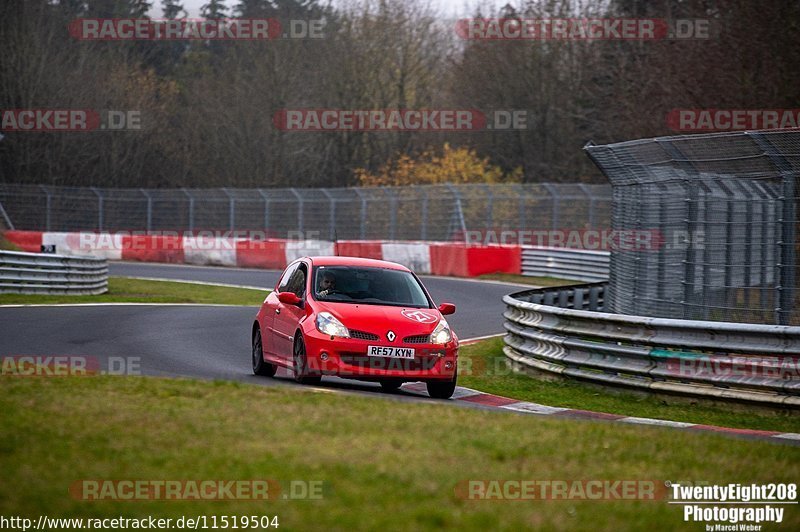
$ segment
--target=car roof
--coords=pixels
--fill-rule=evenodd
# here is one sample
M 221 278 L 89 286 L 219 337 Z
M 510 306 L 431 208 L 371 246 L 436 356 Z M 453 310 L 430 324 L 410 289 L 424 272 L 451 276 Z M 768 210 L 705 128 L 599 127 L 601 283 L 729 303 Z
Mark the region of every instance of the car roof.
M 312 257 L 302 257 L 310 261 L 313 266 L 344 266 L 369 267 L 382 268 L 405 271 L 411 271 L 406 267 L 397 263 L 381 260 L 357 257 L 341 256 L 316 256 Z

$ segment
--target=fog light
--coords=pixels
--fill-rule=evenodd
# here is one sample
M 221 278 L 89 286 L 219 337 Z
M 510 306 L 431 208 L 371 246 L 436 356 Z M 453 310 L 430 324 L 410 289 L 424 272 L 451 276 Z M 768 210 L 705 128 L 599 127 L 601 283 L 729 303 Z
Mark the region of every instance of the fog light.
M 446 370 L 452 370 L 454 365 L 452 361 L 446 361 L 444 365 L 444 366 Z
M 323 352 L 320 356 L 320 359 L 323 361 L 327 361 L 329 357 L 329 355 L 328 354 Z

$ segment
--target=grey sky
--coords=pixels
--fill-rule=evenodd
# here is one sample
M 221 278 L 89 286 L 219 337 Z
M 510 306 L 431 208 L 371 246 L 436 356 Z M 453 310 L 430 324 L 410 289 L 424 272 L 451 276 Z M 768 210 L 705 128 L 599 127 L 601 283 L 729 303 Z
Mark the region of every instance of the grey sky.
M 429 4 L 439 10 L 444 17 L 465 17 L 470 15 L 474 10 L 474 6 L 478 3 L 482 5 L 499 6 L 509 3 L 515 4 L 515 1 L 487 0 L 430 0 Z M 195 18 L 200 16 L 200 7 L 208 2 L 206 0 L 183 0 L 183 4 L 189 13 L 189 17 Z M 153 0 L 153 16 L 157 17 L 161 15 L 161 0 Z M 226 6 L 231 7 L 237 4 L 239 0 L 226 0 Z

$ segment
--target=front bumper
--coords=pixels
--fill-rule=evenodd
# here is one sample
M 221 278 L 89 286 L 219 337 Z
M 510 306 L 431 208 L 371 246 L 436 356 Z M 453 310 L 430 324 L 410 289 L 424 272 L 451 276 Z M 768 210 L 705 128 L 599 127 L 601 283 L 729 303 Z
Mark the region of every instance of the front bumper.
M 325 375 L 333 375 L 364 380 L 398 379 L 407 381 L 452 380 L 457 370 L 458 343 L 456 339 L 444 345 L 426 344 L 404 344 L 400 342 L 390 343 L 379 340 L 365 340 L 325 336 L 315 329 L 312 333 L 306 333 L 306 355 L 309 372 Z M 371 357 L 366 354 L 369 345 L 376 345 L 390 347 L 407 347 L 416 349 L 414 359 Z

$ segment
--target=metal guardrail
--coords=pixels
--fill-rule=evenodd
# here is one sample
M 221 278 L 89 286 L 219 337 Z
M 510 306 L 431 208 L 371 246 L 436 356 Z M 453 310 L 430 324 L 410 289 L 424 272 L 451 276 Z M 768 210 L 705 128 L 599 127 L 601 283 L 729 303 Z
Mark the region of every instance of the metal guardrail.
M 800 327 L 656 318 L 604 313 L 606 283 L 589 284 L 523 291 L 505 296 L 505 354 L 516 366 L 605 385 L 632 387 L 656 392 L 720 399 L 731 399 L 777 406 L 800 407 Z
M 108 263 L 106 259 L 20 252 L 0 251 L 0 293 L 70 295 L 94 295 L 108 292 Z
M 553 277 L 590 282 L 609 280 L 609 273 L 610 253 L 606 251 L 597 251 L 547 247 L 522 247 L 522 275 L 530 276 Z

